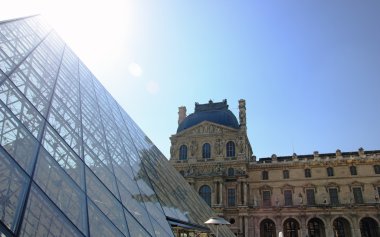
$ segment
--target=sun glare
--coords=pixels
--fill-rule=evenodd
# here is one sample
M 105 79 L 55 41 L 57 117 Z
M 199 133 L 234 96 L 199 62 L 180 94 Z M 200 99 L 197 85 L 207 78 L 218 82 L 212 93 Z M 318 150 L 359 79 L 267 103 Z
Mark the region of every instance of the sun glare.
M 100 60 L 117 58 L 119 53 L 121 52 L 125 44 L 124 40 L 127 36 L 128 29 L 132 26 L 128 20 L 128 9 L 127 5 L 128 1 L 119 0 L 99 1 L 83 0 L 79 1 L 75 0 L 68 0 L 64 1 L 41 1 L 41 15 L 45 17 L 69 45 L 74 48 L 75 52 L 82 57 L 94 63 L 100 63 Z M 95 52 L 98 57 L 93 57 Z
M 130 40 L 137 38 L 135 34 L 140 30 L 135 21 L 139 16 L 133 1 L 125 0 L 67 0 L 63 1 L 53 0 L 13 0 L 6 4 L 6 8 L 0 8 L 0 15 L 3 20 L 39 14 L 53 27 L 67 44 L 102 82 L 107 86 L 111 86 L 120 82 L 120 78 L 126 79 L 135 78 L 140 78 L 143 73 L 143 69 L 140 64 L 135 63 L 134 54 L 129 51 L 134 50 Z M 144 82 L 140 80 L 146 87 L 147 92 L 151 94 L 156 94 L 159 90 L 158 82 Z

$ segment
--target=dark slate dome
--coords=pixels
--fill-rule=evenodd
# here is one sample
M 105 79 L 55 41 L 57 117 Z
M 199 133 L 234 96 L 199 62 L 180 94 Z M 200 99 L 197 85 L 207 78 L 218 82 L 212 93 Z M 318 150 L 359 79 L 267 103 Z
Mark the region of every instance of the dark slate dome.
M 177 133 L 194 126 L 204 121 L 208 121 L 233 128 L 239 128 L 239 125 L 237 119 L 233 113 L 228 109 L 227 101 L 225 100 L 222 102 L 214 103 L 210 100 L 208 104 L 201 104 L 195 103 L 195 111 L 191 114 L 186 117 L 178 126 Z

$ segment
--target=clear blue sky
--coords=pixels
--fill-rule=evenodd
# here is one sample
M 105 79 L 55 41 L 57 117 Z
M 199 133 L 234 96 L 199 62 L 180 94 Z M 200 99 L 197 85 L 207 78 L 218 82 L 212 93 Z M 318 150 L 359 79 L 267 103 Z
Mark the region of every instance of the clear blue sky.
M 222 0 L 166 1 L 140 0 L 132 1 L 110 0 L 93 2 L 94 6 L 72 11 L 79 4 L 75 1 L 53 3 L 61 8 L 68 4 L 72 9 L 62 12 L 61 23 L 52 24 L 103 84 L 168 158 L 170 145 L 169 137 L 177 131 L 178 106 L 186 106 L 189 113 L 193 112 L 195 102 L 205 103 L 210 99 L 217 101 L 227 99 L 231 110 L 237 115 L 237 104 L 240 97 L 247 101 L 247 121 L 249 138 L 256 156 L 265 157 L 272 155 L 310 154 L 317 149 L 320 153 L 333 152 L 338 148 L 344 151 L 356 151 L 360 146 L 367 150 L 380 149 L 380 1 L 339 0 L 237 1 Z M 34 14 L 40 7 L 49 12 L 49 1 L 35 0 L 36 4 L 30 4 L 20 11 L 20 4 L 1 9 L 0 17 Z M 88 5 L 92 1 L 81 1 Z M 66 34 L 67 30 L 76 34 Z

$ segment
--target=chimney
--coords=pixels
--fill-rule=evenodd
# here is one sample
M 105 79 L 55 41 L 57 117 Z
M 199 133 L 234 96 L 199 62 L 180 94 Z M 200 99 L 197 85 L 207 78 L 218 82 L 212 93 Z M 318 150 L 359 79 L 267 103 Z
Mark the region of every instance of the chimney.
M 182 122 L 186 117 L 187 116 L 186 113 L 186 107 L 184 106 L 182 106 L 178 108 L 178 125 L 182 123 Z

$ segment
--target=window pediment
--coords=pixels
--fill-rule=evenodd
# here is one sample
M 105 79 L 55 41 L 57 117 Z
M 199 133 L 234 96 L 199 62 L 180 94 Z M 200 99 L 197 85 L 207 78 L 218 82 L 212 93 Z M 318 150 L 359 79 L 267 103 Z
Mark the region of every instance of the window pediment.
M 259 189 L 261 196 L 262 194 L 262 192 L 265 191 L 270 191 L 272 193 L 273 188 L 271 186 L 267 185 L 262 185 L 264 186 L 260 186 Z
M 305 194 L 306 190 L 307 189 L 314 189 L 315 193 L 317 193 L 317 186 L 313 184 L 309 183 L 308 183 L 304 185 L 303 186 L 303 191 Z
M 340 187 L 337 183 L 333 182 L 329 182 L 325 187 L 326 188 L 326 192 L 328 192 L 328 189 L 331 188 L 337 188 L 338 192 L 340 191 Z
M 281 193 L 284 193 L 284 190 L 291 190 L 293 194 L 294 192 L 294 186 L 293 186 L 289 184 L 284 184 L 281 188 Z
M 350 189 L 351 192 L 352 190 L 352 188 L 357 187 L 361 187 L 361 188 L 364 192 L 364 183 L 356 181 L 353 182 L 349 185 Z

